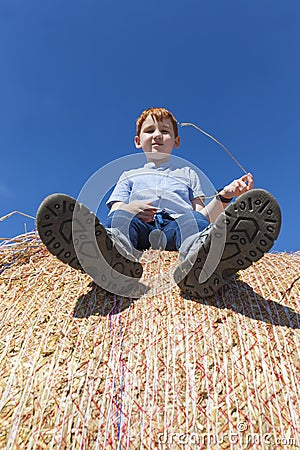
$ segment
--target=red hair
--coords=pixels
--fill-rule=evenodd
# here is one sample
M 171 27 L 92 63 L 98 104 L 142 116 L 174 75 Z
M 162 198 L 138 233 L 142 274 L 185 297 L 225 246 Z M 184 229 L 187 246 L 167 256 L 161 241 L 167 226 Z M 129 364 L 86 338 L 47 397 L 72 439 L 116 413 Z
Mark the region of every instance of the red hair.
M 136 135 L 139 136 L 141 131 L 142 126 L 147 117 L 150 115 L 156 119 L 157 121 L 161 121 L 164 119 L 170 119 L 172 123 L 175 136 L 175 139 L 178 135 L 178 128 L 177 121 L 173 114 L 171 112 L 164 108 L 156 108 L 152 107 L 145 110 L 144 110 L 138 118 L 136 122 Z

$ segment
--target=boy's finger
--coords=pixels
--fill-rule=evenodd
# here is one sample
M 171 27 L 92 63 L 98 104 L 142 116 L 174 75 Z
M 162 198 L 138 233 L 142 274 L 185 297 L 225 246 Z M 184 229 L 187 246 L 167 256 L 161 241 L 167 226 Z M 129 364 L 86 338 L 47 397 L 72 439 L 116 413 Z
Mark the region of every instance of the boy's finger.
M 254 181 L 253 177 L 251 173 L 248 173 L 248 179 L 247 177 L 248 183 L 248 187 L 249 191 L 251 189 L 253 189 L 254 185 Z
M 145 208 L 143 209 L 147 211 L 151 211 L 156 212 L 157 210 L 157 208 L 155 207 L 148 206 L 148 204 L 146 204 Z

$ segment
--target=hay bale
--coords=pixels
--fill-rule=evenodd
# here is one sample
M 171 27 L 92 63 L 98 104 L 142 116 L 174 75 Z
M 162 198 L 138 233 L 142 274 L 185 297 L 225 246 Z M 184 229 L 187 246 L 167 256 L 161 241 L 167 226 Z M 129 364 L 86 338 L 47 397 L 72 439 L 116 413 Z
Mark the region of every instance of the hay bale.
M 177 263 L 177 253 L 150 251 L 144 253 L 144 283 L 150 285 L 149 291 L 138 299 L 119 298 L 102 290 L 87 276 L 64 265 L 49 253 L 32 232 L 0 246 L 0 290 L 1 310 L 0 343 L 0 448 L 15 449 L 156 449 L 202 448 L 221 449 L 234 448 L 296 448 L 300 441 L 299 400 L 300 295 L 300 253 L 269 254 L 231 280 L 215 298 L 199 300 L 182 296 L 178 288 L 172 281 L 172 272 Z

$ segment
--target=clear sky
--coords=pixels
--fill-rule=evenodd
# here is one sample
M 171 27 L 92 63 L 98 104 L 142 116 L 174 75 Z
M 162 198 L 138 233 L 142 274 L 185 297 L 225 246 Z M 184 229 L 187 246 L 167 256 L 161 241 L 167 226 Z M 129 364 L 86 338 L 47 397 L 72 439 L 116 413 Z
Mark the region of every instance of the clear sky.
M 195 123 L 221 140 L 254 177 L 256 186 L 269 190 L 281 204 L 284 225 L 273 251 L 300 251 L 299 214 L 300 118 L 300 61 L 299 57 L 300 31 L 300 0 L 183 0 L 122 1 L 100 0 L 0 0 L 0 146 L 1 150 L 0 217 L 15 210 L 35 216 L 39 204 L 45 196 L 55 192 L 62 192 L 76 197 L 85 183 L 94 172 L 111 161 L 136 151 L 133 144 L 136 119 L 143 109 L 152 106 L 164 106 L 171 110 L 179 121 Z M 175 154 L 199 166 L 218 188 L 243 174 L 222 149 L 192 128 L 181 128 L 182 145 Z M 15 216 L 0 223 L 0 238 L 18 235 L 35 227 L 34 220 Z

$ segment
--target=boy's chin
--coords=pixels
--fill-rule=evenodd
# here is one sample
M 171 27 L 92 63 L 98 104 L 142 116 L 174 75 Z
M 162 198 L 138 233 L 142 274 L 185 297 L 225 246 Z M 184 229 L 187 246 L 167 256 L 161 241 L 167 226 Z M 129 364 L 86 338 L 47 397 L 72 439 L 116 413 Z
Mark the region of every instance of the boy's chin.
M 170 159 L 170 154 L 156 152 L 154 153 L 150 152 L 152 153 L 146 153 L 147 160 L 150 162 L 159 161 L 166 161 Z

